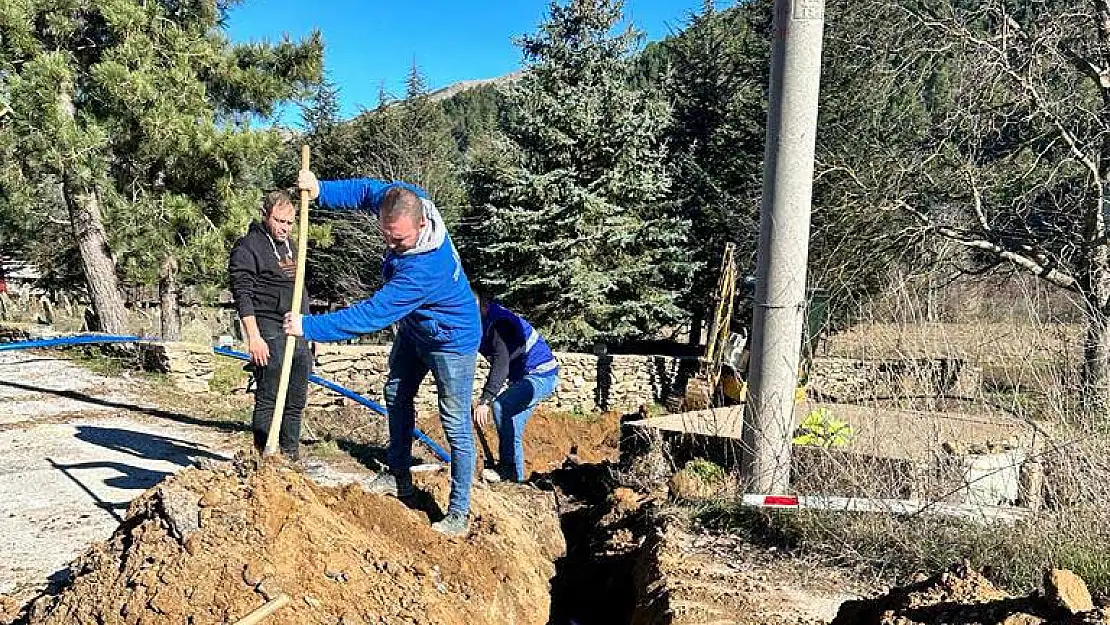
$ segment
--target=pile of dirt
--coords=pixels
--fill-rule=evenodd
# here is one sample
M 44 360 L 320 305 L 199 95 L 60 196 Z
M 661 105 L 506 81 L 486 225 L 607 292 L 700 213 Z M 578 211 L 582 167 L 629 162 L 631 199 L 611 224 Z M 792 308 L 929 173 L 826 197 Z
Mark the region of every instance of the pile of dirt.
M 545 474 L 562 467 L 567 460 L 574 464 L 593 464 L 618 461 L 619 457 L 620 427 L 621 413 L 609 412 L 598 415 L 581 415 L 547 410 L 543 407 L 538 407 L 526 425 L 524 441 L 526 468 L 526 475 Z M 497 460 L 499 445 L 496 427 L 491 426 L 476 430 L 475 443 L 477 452 L 487 461 Z M 437 415 L 423 415 L 418 421 L 425 433 L 442 445 L 446 445 Z
M 15 620 L 18 616 L 22 609 L 23 605 L 14 598 L 4 594 L 0 594 L 0 623 L 8 623 Z
M 595 416 L 580 416 L 537 409 L 525 428 L 525 457 L 529 470 L 541 473 L 560 467 L 567 458 L 577 463 L 596 463 L 616 461 L 619 457 L 620 426 L 621 414 L 617 412 L 610 412 Z M 490 441 L 496 454 L 496 433 Z
M 941 623 L 961 623 L 990 625 L 1094 624 L 1110 623 L 1110 612 L 1095 607 L 1084 581 L 1072 572 L 1064 570 L 1046 571 L 1043 591 L 1023 596 L 1012 596 L 997 588 L 981 573 L 966 563 L 954 565 L 933 577 L 917 579 L 909 585 L 898 587 L 879 597 L 844 602 L 831 625 L 909 625 Z
M 526 427 L 524 444 L 527 474 L 544 474 L 559 468 L 568 459 L 575 463 L 597 463 L 618 460 L 621 413 L 613 412 L 596 415 L 580 415 L 549 410 L 542 406 L 537 408 Z M 388 444 L 388 429 L 386 420 L 359 406 L 348 406 L 341 410 L 311 412 L 309 419 L 314 436 L 337 441 L 340 448 L 363 460 L 385 463 L 384 450 Z M 475 445 L 480 461 L 496 460 L 498 453 L 497 429 L 491 425 L 476 431 Z M 417 419 L 417 425 L 424 433 L 447 449 L 438 413 L 421 413 Z M 416 445 L 413 452 L 429 461 L 435 461 L 430 452 L 421 445 Z
M 791 557 L 752 543 L 736 532 L 711 528 L 666 508 L 650 511 L 644 523 L 650 528 L 632 573 L 639 593 L 630 623 L 634 625 L 702 625 L 713 623 L 736 625 L 826 625 L 844 601 L 861 596 L 859 583 L 840 570 Z
M 550 495 L 531 489 L 497 490 L 474 488 L 471 531 L 465 539 L 447 539 L 429 528 L 429 518 L 438 518 L 449 487 L 444 474 L 418 476 L 418 511 L 395 499 L 368 494 L 357 484 L 328 489 L 285 467 L 237 462 L 185 469 L 134 500 L 126 518 L 108 542 L 93 547 L 71 565 L 71 578 L 57 594 L 42 596 L 30 604 L 21 622 L 30 625 L 93 623 L 132 625 L 232 623 L 284 592 L 292 602 L 265 620 L 266 625 L 340 624 L 417 624 L 474 625 L 484 623 L 542 624 L 548 622 L 551 579 L 564 546 Z

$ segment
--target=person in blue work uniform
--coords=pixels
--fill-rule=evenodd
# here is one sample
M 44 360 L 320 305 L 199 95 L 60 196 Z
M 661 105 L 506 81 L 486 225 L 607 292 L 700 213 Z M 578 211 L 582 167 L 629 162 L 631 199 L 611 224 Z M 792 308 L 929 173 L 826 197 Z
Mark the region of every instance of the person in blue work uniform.
M 335 181 L 318 181 L 311 171 L 301 170 L 297 185 L 326 208 L 368 210 L 376 215 L 387 249 L 382 267 L 384 285 L 368 299 L 332 313 L 316 315 L 286 314 L 286 333 L 317 342 L 349 340 L 396 324 L 385 391 L 390 439 L 387 454 L 389 472 L 378 477 L 368 488 L 373 492 L 407 499 L 414 494 L 411 472 L 415 412 L 414 399 L 420 384 L 430 370 L 438 391 L 440 417 L 451 455 L 451 490 L 446 517 L 432 525 L 435 530 L 451 536 L 466 535 L 475 457 L 472 428 L 469 418 L 477 352 L 481 338 L 480 314 L 465 272 L 438 209 L 421 188 L 409 184 L 364 178 Z
M 489 362 L 490 370 L 485 387 L 473 408 L 473 415 L 477 424 L 484 427 L 492 420 L 497 429 L 499 442 L 499 465 L 496 472 L 501 479 L 519 482 L 526 480 L 523 441 L 525 427 L 536 405 L 554 393 L 558 385 L 558 363 L 546 342 L 529 323 L 494 300 L 479 288 L 476 292 L 482 318 L 482 339 L 479 351 Z

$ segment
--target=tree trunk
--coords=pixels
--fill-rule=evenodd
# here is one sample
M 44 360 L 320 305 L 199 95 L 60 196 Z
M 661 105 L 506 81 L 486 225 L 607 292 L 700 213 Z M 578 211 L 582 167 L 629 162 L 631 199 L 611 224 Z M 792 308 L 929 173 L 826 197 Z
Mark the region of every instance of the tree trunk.
M 178 280 L 178 268 L 176 260 L 170 255 L 165 260 L 161 268 L 159 284 L 160 307 L 161 313 L 161 327 L 162 339 L 170 341 L 178 341 L 181 337 L 181 323 L 179 303 L 180 299 L 180 284 Z
M 63 178 L 63 192 L 91 299 L 99 320 L 99 330 L 111 334 L 123 334 L 126 330 L 127 314 L 117 278 L 115 264 L 110 252 L 101 214 L 98 197 L 94 191 L 76 182 L 69 174 Z
M 1084 404 L 1092 414 L 1101 413 L 1110 407 L 1110 321 L 1105 310 L 1094 310 L 1088 309 L 1088 325 L 1084 348 L 1083 389 Z
M 110 251 L 95 187 L 77 175 L 71 162 L 61 170 L 61 190 L 67 206 L 75 239 L 79 252 L 89 292 L 97 318 L 98 330 L 112 334 L 124 334 L 126 327 L 127 313 L 118 282 L 115 263 Z M 63 84 L 57 96 L 57 105 L 61 115 L 76 127 L 76 109 L 73 99 L 73 85 Z M 70 159 L 77 160 L 77 156 L 71 154 Z
M 1084 356 L 1082 374 L 1082 394 L 1083 404 L 1090 414 L 1100 414 L 1110 407 L 1110 300 L 1107 296 L 1110 289 L 1110 268 L 1105 250 L 1095 248 L 1089 261 L 1090 269 L 1083 293 L 1087 327 L 1084 343 Z
M 1104 244 L 1096 244 L 1087 249 L 1086 267 L 1081 288 L 1087 323 L 1087 329 L 1084 345 L 1084 358 L 1082 376 L 1082 401 L 1089 415 L 1103 415 L 1110 406 L 1110 313 L 1110 248 Z M 1102 215 L 1097 215 L 1098 231 L 1102 230 Z
M 694 346 L 700 345 L 702 338 L 702 326 L 704 322 L 704 311 L 701 307 L 697 307 L 693 312 L 693 317 L 691 323 L 691 328 L 689 336 L 688 344 Z

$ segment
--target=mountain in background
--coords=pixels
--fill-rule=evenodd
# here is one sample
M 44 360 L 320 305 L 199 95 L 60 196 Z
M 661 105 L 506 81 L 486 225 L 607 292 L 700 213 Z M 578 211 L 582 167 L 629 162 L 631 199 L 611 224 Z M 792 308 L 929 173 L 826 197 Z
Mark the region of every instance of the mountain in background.
M 509 84 L 519 79 L 523 74 L 523 70 L 519 70 L 508 74 L 488 79 L 477 79 L 460 81 L 430 92 L 427 96 L 433 101 L 440 101 L 449 99 L 462 92 L 475 88 L 484 86 L 495 87 Z

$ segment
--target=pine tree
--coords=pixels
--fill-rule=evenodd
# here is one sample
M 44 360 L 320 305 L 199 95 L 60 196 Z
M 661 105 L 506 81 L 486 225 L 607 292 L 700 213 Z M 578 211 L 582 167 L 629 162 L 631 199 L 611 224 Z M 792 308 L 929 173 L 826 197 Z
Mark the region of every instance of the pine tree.
M 350 125 L 340 117 L 340 90 L 332 81 L 325 79 L 313 91 L 311 95 L 301 108 L 304 131 L 302 142 L 310 146 L 312 154 L 312 169 L 320 179 L 336 179 L 352 177 L 355 173 L 352 163 L 357 160 L 358 148 Z M 284 172 L 291 176 L 295 174 L 295 169 L 299 168 L 298 158 L 284 159 L 291 164 Z M 292 157 L 299 153 L 300 145 L 292 141 L 289 145 Z
M 496 128 L 500 110 L 503 105 L 501 93 L 494 85 L 481 85 L 461 91 L 440 103 L 452 127 L 452 133 L 460 152 L 466 155 L 474 144 L 481 141 L 483 137 L 490 134 Z
M 449 219 L 464 196 L 460 178 L 460 155 L 451 133 L 451 125 L 442 108 L 430 98 L 426 81 L 418 65 L 413 62 L 406 80 L 406 92 L 403 100 L 392 102 L 386 100 L 376 109 L 359 116 L 353 123 L 356 144 L 361 155 L 356 165 L 359 174 L 389 180 L 404 180 L 424 187 Z
M 623 15 L 620 0 L 571 0 L 567 5 L 552 3 L 548 17 L 535 33 L 519 40 L 526 66 L 525 76 L 506 93 L 508 107 L 502 131 L 476 159 L 470 181 L 474 208 L 467 213 L 468 259 L 473 277 L 491 287 L 507 304 L 528 316 L 559 344 L 583 346 L 599 340 L 618 341 L 646 336 L 679 319 L 675 286 L 690 270 L 684 250 L 686 229 L 665 201 L 671 182 L 666 166 L 662 133 L 670 118 L 667 106 L 660 100 L 629 86 L 629 56 L 640 36 L 634 29 L 614 32 Z
M 305 140 L 321 155 L 313 166 L 321 180 L 364 176 L 388 180 L 402 180 L 423 186 L 435 200 L 450 225 L 455 221 L 457 208 L 464 196 L 459 174 L 460 155 L 451 134 L 451 125 L 441 107 L 429 97 L 427 81 L 415 62 L 407 76 L 405 99 L 393 102 L 382 90 L 377 108 L 349 121 L 340 121 L 335 90 L 326 85 L 318 90 L 304 112 Z M 364 298 L 380 286 L 380 261 L 383 248 L 375 218 L 364 214 L 347 212 L 340 214 L 317 210 L 321 237 L 310 256 L 309 273 L 310 293 L 334 303 Z M 294 172 L 290 170 L 284 176 L 291 181 Z
M 300 43 L 231 45 L 221 31 L 226 12 L 234 3 L 221 0 L 189 0 L 150 2 L 135 0 L 66 0 L 50 3 L 6 2 L 0 10 L 0 75 L 5 76 L 11 111 L 0 122 L 18 141 L 18 163 L 5 169 L 1 185 L 7 189 L 36 189 L 46 180 L 60 186 L 94 306 L 104 331 L 123 332 L 126 319 L 118 273 L 141 284 L 161 284 L 165 335 L 173 337 L 177 295 L 183 284 L 214 284 L 222 275 L 228 246 L 257 212 L 259 186 L 268 183 L 268 168 L 280 153 L 281 141 L 275 132 L 251 130 L 248 120 L 255 115 L 268 116 L 280 102 L 319 78 L 322 50 L 317 34 Z
M 449 224 L 453 224 L 457 218 L 457 210 L 465 195 L 460 178 L 461 156 L 453 137 L 451 124 L 441 105 L 430 97 L 426 78 L 414 60 L 406 84 L 406 98 L 398 108 L 400 130 L 407 139 L 404 156 L 411 163 L 409 167 L 415 181 L 425 187 L 436 202 Z
M 306 272 L 307 291 L 315 299 L 323 299 L 330 304 L 365 297 L 380 284 L 380 259 L 383 248 L 377 224 L 372 215 L 347 211 L 335 213 L 317 208 L 312 217 L 314 238 Z M 339 89 L 328 80 L 323 80 L 302 108 L 304 135 L 290 142 L 287 147 L 288 155 L 281 179 L 291 184 L 295 179 L 300 143 L 306 143 L 313 149 L 312 169 L 320 179 L 331 180 L 361 176 L 359 164 L 365 158 L 352 121 L 342 121 L 340 114 Z

